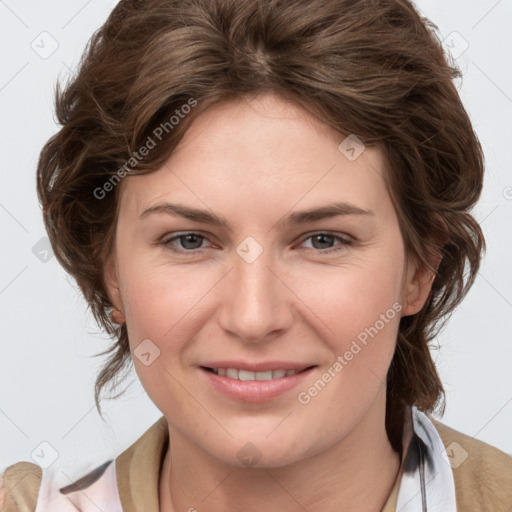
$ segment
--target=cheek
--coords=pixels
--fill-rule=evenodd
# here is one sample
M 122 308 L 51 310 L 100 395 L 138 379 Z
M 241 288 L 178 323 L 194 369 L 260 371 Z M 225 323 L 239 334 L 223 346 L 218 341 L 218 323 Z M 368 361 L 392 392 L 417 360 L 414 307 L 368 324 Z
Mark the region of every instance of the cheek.
M 144 388 L 151 399 L 160 410 L 171 410 L 187 418 L 187 395 L 178 383 L 183 381 L 182 364 L 183 354 L 198 331 L 199 319 L 202 310 L 201 301 L 211 286 L 207 277 L 202 273 L 202 279 L 197 279 L 188 272 L 175 267 L 159 265 L 155 266 L 133 258 L 123 266 L 120 280 L 123 284 L 122 293 L 126 316 L 126 323 L 130 347 L 136 372 Z M 149 354 L 145 360 L 140 354 Z
M 187 395 L 178 383 L 189 377 L 185 373 L 189 354 L 198 339 L 204 336 L 208 317 L 211 313 L 211 301 L 215 293 L 215 287 L 226 270 L 216 270 L 204 266 L 155 264 L 134 257 L 122 267 L 120 279 L 123 284 L 122 291 L 129 342 L 136 371 L 142 384 L 150 397 L 161 410 L 172 409 L 186 415 Z M 142 349 L 144 342 L 148 347 L 150 353 L 158 354 L 148 366 L 138 356 Z
M 324 426 L 325 438 L 336 437 L 339 433 L 340 424 L 347 426 L 347 410 L 351 413 L 350 423 L 356 424 L 371 406 L 386 380 L 387 373 L 394 353 L 402 306 L 399 301 L 398 286 L 395 291 L 395 282 L 389 276 L 393 275 L 393 269 L 388 268 L 388 278 L 369 271 L 367 267 L 359 272 L 351 271 L 350 276 L 333 283 L 324 295 L 329 297 L 330 301 L 324 302 L 324 307 L 320 308 L 320 303 L 315 304 L 323 322 L 317 322 L 317 336 L 320 329 L 323 342 L 329 349 L 329 354 L 318 374 L 300 389 L 297 398 L 305 418 L 325 417 L 328 409 L 329 414 Z
M 161 343 L 166 339 L 176 339 L 176 331 L 182 332 L 184 326 L 189 325 L 194 316 L 201 310 L 201 302 L 212 287 L 215 281 L 209 277 L 207 272 L 192 271 L 192 267 L 146 263 L 134 258 L 124 266 L 121 278 L 123 300 L 126 312 L 127 324 L 128 329 L 132 334 L 129 341 L 135 343 L 138 338 L 154 338 L 157 344 Z
M 334 338 L 338 334 L 343 334 L 343 338 L 355 337 L 366 328 L 374 325 L 377 320 L 391 308 L 389 315 L 394 317 L 401 300 L 401 285 L 403 273 L 403 259 L 395 252 L 387 254 L 381 252 L 346 266 L 317 273 L 302 282 L 297 293 L 318 317 L 319 325 L 323 325 L 323 330 L 328 338 Z
M 385 380 L 395 347 L 397 333 L 401 316 L 401 287 L 404 260 L 402 254 L 391 246 L 388 250 L 375 251 L 374 255 L 345 268 L 340 268 L 328 273 L 319 273 L 303 287 L 304 301 L 318 317 L 313 327 L 317 337 L 323 338 L 325 344 L 329 347 L 330 359 L 323 362 L 327 368 L 331 368 L 330 375 L 325 376 L 328 381 L 334 374 L 332 389 L 343 395 L 346 401 L 369 398 Z M 395 247 L 401 248 L 399 238 Z

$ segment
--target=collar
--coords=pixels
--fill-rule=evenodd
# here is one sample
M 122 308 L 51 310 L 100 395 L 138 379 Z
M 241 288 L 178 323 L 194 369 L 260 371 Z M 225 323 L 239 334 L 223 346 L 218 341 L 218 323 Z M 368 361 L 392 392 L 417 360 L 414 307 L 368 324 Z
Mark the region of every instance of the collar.
M 159 484 L 161 467 L 168 447 L 169 439 L 168 425 L 166 418 L 163 416 L 155 423 L 131 446 L 116 458 L 115 467 L 118 491 L 123 512 L 152 511 L 159 511 Z
M 456 504 L 455 487 L 452 469 L 442 440 L 430 417 L 421 411 L 415 406 L 407 407 L 402 439 L 403 451 L 401 480 L 398 494 L 396 510 L 403 512 L 457 512 Z

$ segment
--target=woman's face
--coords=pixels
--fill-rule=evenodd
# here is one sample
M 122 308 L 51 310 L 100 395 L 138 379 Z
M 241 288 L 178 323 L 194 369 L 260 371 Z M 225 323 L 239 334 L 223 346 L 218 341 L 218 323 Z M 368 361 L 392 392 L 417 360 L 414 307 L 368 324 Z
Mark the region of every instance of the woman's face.
M 381 151 L 360 146 L 342 136 L 294 104 L 269 94 L 251 100 L 222 103 L 202 113 L 192 124 L 176 150 L 162 168 L 150 174 L 123 179 L 115 251 L 106 271 L 110 295 L 125 317 L 136 371 L 147 393 L 168 420 L 171 433 L 218 460 L 236 466 L 274 467 L 289 464 L 323 452 L 377 418 L 382 426 L 386 376 L 393 354 L 400 317 L 419 311 L 428 293 L 429 284 L 413 264 L 407 265 L 397 218 L 383 180 L 384 162 Z

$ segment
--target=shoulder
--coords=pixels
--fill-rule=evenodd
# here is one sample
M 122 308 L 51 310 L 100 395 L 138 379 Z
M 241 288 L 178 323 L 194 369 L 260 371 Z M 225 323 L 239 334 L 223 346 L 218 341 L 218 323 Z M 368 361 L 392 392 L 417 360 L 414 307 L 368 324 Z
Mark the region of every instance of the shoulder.
M 109 460 L 68 485 L 62 485 L 62 475 L 50 470 L 44 470 L 38 465 L 27 462 L 19 462 L 7 468 L 1 477 L 0 489 L 0 512 L 33 512 L 37 510 L 41 512 L 74 512 L 78 510 L 85 512 L 96 510 L 101 505 L 101 510 L 119 511 L 115 469 L 113 460 Z
M 42 469 L 38 465 L 27 462 L 19 462 L 8 467 L 0 477 L 0 511 L 5 512 L 32 512 L 35 508 L 42 478 Z
M 446 449 L 446 454 L 450 463 L 454 479 L 458 510 L 475 512 L 488 510 L 509 512 L 512 501 L 512 456 L 491 445 L 460 432 L 431 417 L 430 418 L 440 436 Z
M 123 511 L 122 503 L 127 503 L 130 507 L 133 500 L 139 500 L 144 506 L 139 509 L 158 510 L 158 495 L 153 483 L 158 482 L 158 476 L 168 437 L 167 422 L 163 416 L 119 456 L 92 468 L 81 468 L 81 478 L 72 481 L 60 471 L 49 468 L 44 470 L 36 464 L 23 461 L 7 467 L 0 475 L 0 512 L 33 512 L 37 508 L 37 512 L 67 512 L 71 511 L 96 512 L 100 509 L 111 512 Z

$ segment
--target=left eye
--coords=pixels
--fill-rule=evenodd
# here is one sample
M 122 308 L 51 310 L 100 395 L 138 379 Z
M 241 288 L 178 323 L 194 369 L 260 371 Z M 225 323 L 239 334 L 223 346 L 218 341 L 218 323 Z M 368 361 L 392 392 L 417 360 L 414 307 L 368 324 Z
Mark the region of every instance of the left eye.
M 344 247 L 344 246 L 348 246 L 353 244 L 352 240 L 329 232 L 323 233 L 318 233 L 311 235 L 304 239 L 304 243 L 308 239 L 320 241 L 320 247 L 315 247 L 313 242 L 313 249 L 323 252 L 331 252 L 331 250 L 337 250 Z M 330 244 L 335 241 L 339 241 L 338 247 L 322 247 L 323 244 Z M 325 248 L 327 250 L 321 250 Z
M 301 245 L 311 239 L 313 247 L 311 249 L 321 252 L 330 252 L 353 244 L 352 240 L 342 236 L 327 232 L 321 232 L 309 236 L 304 239 Z M 167 246 L 173 251 L 185 253 L 193 253 L 203 248 L 202 244 L 206 239 L 206 237 L 197 233 L 192 232 L 190 233 L 184 233 L 176 235 L 168 239 L 163 241 L 163 245 Z M 182 248 L 177 248 L 174 245 L 178 240 Z M 337 241 L 338 243 L 338 247 L 331 247 L 331 244 Z

